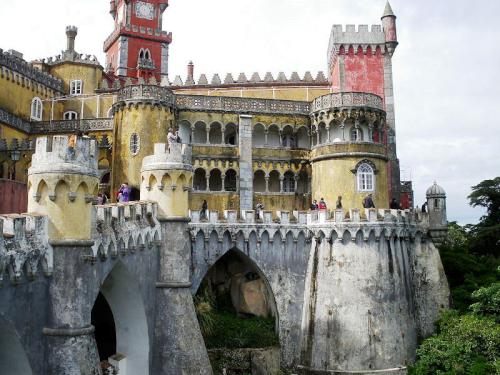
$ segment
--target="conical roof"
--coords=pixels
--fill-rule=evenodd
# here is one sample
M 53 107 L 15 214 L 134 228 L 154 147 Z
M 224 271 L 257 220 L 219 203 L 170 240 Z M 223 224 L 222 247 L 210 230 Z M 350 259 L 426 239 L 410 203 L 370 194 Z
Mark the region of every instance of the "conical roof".
M 394 14 L 391 6 L 389 2 L 390 1 L 387 1 L 385 7 L 384 12 L 382 18 L 389 16 L 391 16 L 395 17 L 395 14 Z

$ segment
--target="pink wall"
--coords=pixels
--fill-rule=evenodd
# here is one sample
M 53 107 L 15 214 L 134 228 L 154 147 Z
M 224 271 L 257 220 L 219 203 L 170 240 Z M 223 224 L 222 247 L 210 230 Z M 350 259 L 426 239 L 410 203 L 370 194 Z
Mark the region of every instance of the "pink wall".
M 27 188 L 26 184 L 16 181 L 4 179 L 0 179 L 0 214 L 21 213 L 25 213 L 27 210 Z

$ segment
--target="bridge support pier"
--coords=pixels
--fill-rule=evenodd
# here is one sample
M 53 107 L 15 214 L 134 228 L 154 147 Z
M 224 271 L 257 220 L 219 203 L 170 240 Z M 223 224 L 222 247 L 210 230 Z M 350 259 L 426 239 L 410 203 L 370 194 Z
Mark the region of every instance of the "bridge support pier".
M 54 271 L 49 290 L 50 306 L 48 320 L 48 325 L 43 331 L 46 337 L 47 357 L 47 368 L 49 374 L 100 375 L 99 362 L 99 356 L 96 343 L 94 339 L 94 328 L 91 324 L 91 320 L 89 304 L 91 290 L 94 284 L 88 281 L 96 278 L 91 274 L 92 269 L 89 265 L 81 262 L 81 254 L 85 252 L 85 248 L 90 248 L 92 241 L 66 241 L 66 244 L 51 243 L 54 249 Z
M 191 251 L 189 234 L 187 226 L 189 219 L 185 218 L 171 218 L 162 220 L 163 241 L 160 246 L 160 266 L 158 282 L 156 284 L 156 307 L 154 363 L 155 374 L 181 375 L 186 374 L 212 374 L 211 367 L 199 326 L 190 289 L 191 284 L 190 279 Z

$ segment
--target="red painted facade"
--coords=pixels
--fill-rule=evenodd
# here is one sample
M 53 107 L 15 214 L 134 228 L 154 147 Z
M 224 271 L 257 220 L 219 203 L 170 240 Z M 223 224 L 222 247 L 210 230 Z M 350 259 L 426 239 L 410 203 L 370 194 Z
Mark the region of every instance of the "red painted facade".
M 168 52 L 168 46 L 172 40 L 172 34 L 162 31 L 162 15 L 168 5 L 168 0 L 112 0 L 110 12 L 115 22 L 115 29 L 104 43 L 104 51 L 107 57 L 107 71 L 113 71 L 117 75 L 135 78 L 141 77 L 147 79 L 154 76 L 159 83 L 163 75 L 166 75 Z
M 342 47 L 340 53 L 340 58 L 344 58 L 344 91 L 363 92 L 375 94 L 384 99 L 384 84 L 383 55 L 378 47 L 374 54 L 369 46 L 365 54 L 360 47 L 356 52 L 350 46 L 347 55 Z
M 27 212 L 27 197 L 28 197 L 26 184 L 17 181 L 5 179 L 0 179 L 0 214 L 23 213 Z

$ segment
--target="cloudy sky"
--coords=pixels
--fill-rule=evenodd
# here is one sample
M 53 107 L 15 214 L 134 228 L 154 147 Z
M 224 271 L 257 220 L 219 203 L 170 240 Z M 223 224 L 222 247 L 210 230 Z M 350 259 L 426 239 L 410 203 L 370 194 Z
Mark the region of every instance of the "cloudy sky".
M 480 0 L 473 1 L 392 0 L 391 4 L 398 18 L 398 35 L 400 43 L 393 60 L 395 90 L 398 151 L 404 177 L 413 179 L 416 201 L 420 206 L 424 199 L 426 189 L 435 179 L 448 192 L 448 219 L 466 223 L 476 222 L 483 211 L 468 207 L 467 198 L 471 186 L 485 179 L 500 175 L 500 116 L 495 111 L 500 108 L 500 27 L 496 24 L 500 11 L 500 1 Z M 234 76 L 243 71 L 248 75 L 257 70 L 262 75 L 267 71 L 284 73 L 326 70 L 326 51 L 332 24 L 370 24 L 379 23 L 386 0 L 171 0 L 164 19 L 164 29 L 173 32 L 174 41 L 171 47 L 170 75 L 185 75 L 187 61 L 194 60 L 195 75 L 232 72 Z M 81 53 L 95 54 L 103 64 L 102 42 L 113 29 L 108 0 L 30 0 L 16 1 L 0 0 L 0 48 L 20 50 L 28 60 L 58 54 L 65 46 L 65 25 L 72 24 L 79 27 L 76 49 Z

